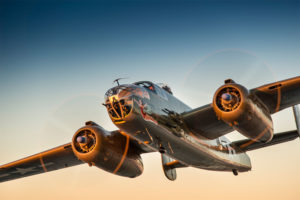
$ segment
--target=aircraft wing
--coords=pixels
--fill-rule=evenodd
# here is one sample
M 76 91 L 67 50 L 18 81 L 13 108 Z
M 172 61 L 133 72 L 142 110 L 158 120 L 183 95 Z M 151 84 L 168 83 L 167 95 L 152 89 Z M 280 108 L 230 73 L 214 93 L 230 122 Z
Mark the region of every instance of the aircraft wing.
M 269 110 L 270 114 L 272 114 L 279 111 L 292 106 L 300 103 L 300 76 L 293 78 L 273 83 L 261 86 L 250 90 L 250 95 L 254 95 L 260 99 L 266 106 Z
M 258 142 L 254 142 L 253 140 L 249 139 L 242 140 L 234 142 L 232 142 L 242 150 L 245 151 L 249 151 L 258 149 L 286 142 L 291 141 L 299 137 L 298 131 L 296 130 L 293 131 L 289 131 L 281 133 L 275 134 L 274 134 L 273 138 L 270 142 L 266 143 Z
M 300 103 L 300 76 L 297 77 L 265 85 L 249 90 L 249 98 L 255 99 L 263 104 L 269 112 L 271 114 Z M 214 139 L 226 134 L 234 130 L 233 128 L 223 121 L 217 117 L 212 104 L 209 104 L 180 114 L 180 119 L 183 123 L 184 127 L 188 130 L 193 134 L 204 137 L 208 139 Z
M 181 118 L 183 121 L 185 128 L 187 128 L 192 134 L 204 136 L 206 138 L 210 139 L 214 139 L 219 137 L 225 134 L 233 131 L 234 129 L 227 124 L 223 121 L 218 119 L 214 110 L 211 104 L 206 105 L 181 114 Z
M 33 175 L 42 173 L 56 170 L 81 164 L 83 164 L 83 162 L 77 159 L 72 150 L 71 143 L 66 144 L 57 147 L 22 159 L 0 166 L 0 182 L 2 182 Z

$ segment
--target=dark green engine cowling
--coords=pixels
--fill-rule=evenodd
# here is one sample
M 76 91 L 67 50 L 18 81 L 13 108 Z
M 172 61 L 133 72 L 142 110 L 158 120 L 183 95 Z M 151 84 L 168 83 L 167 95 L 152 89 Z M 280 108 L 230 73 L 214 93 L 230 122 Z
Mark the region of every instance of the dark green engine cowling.
M 143 171 L 143 164 L 140 155 L 139 150 L 136 146 L 131 143 L 130 137 L 118 131 L 107 131 L 97 124 L 93 122 L 87 122 L 85 126 L 79 129 L 74 135 L 72 141 L 72 148 L 75 155 L 81 160 L 87 163 L 91 166 L 95 166 L 104 170 L 108 172 L 113 173 L 118 175 L 132 178 L 141 175 Z

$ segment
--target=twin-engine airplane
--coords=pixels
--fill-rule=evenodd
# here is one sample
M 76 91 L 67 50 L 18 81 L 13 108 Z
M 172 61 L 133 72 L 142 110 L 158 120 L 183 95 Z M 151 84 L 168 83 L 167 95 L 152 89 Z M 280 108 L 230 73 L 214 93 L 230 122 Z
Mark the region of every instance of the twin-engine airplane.
M 198 168 L 217 171 L 232 171 L 234 175 L 251 170 L 250 158 L 245 152 L 289 141 L 299 137 L 300 131 L 300 112 L 296 105 L 300 103 L 300 76 L 294 78 L 261 86 L 250 90 L 230 79 L 226 80 L 224 85 L 215 92 L 212 103 L 198 108 L 192 109 L 172 95 L 171 89 L 167 86 L 159 86 L 148 81 L 143 81 L 130 84 L 119 85 L 108 90 L 105 95 L 105 106 L 112 121 L 120 129 L 113 131 L 108 131 L 92 121 L 86 122 L 84 127 L 80 128 L 73 136 L 72 142 L 4 165 L 0 166 L 0 178 L 1 182 L 86 163 L 90 166 L 94 166 L 117 175 L 133 178 L 139 176 L 143 171 L 143 165 L 140 154 L 160 151 L 164 173 L 169 180 L 176 180 L 176 168 L 192 166 Z M 273 134 L 272 114 L 289 107 L 293 107 L 297 130 Z M 248 138 L 244 140 L 231 142 L 223 136 L 235 130 Z

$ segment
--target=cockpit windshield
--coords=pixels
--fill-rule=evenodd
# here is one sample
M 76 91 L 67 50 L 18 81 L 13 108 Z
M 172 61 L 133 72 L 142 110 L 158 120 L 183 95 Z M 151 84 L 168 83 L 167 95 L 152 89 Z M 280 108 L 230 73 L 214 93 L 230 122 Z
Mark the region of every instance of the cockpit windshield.
M 124 85 L 125 86 L 121 85 L 123 86 L 119 86 L 112 88 L 105 93 L 105 97 L 106 99 L 112 96 L 118 95 L 120 97 L 125 97 L 131 95 L 131 93 L 133 89 L 130 87 L 128 87 Z

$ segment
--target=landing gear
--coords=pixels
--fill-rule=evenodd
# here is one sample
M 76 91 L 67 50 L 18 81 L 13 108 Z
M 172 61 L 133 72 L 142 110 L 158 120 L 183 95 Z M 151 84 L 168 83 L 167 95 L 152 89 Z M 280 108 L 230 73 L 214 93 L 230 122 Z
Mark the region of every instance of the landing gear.
M 166 153 L 166 150 L 163 146 L 159 139 L 157 138 L 159 142 L 159 147 L 158 151 L 162 154 Z
M 236 169 L 232 169 L 233 174 L 236 176 L 238 175 L 238 171 Z
M 159 148 L 159 152 L 162 154 L 166 153 L 166 149 L 164 147 L 160 146 Z

